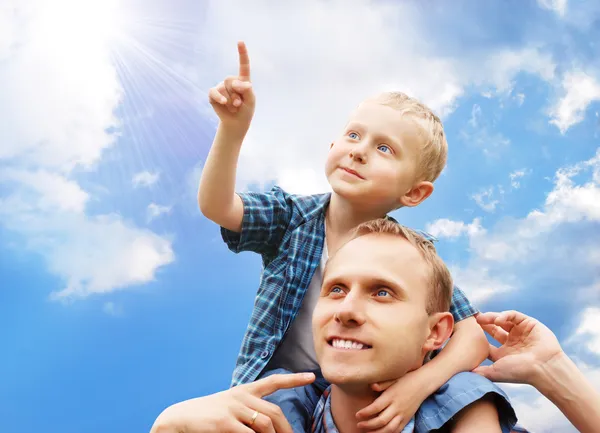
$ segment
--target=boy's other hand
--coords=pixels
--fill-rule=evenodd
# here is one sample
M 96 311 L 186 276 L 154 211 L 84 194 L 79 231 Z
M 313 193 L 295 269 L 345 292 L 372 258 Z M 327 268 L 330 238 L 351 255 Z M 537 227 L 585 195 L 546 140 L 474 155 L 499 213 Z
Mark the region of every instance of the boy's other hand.
M 255 99 L 250 78 L 250 63 L 247 49 L 244 42 L 238 42 L 239 66 L 239 72 L 237 76 L 230 76 L 216 86 L 209 90 L 209 101 L 223 125 L 229 128 L 239 129 L 245 133 L 249 127 L 255 110 Z

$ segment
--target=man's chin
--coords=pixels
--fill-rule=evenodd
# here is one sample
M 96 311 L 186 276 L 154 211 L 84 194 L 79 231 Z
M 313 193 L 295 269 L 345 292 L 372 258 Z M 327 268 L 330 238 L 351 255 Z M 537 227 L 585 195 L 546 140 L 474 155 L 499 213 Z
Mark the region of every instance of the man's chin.
M 330 383 L 338 386 L 341 388 L 345 388 L 347 387 L 369 389 L 371 383 L 375 382 L 373 373 L 357 366 L 349 368 L 338 364 L 339 365 L 334 365 L 329 368 L 321 366 L 323 377 Z

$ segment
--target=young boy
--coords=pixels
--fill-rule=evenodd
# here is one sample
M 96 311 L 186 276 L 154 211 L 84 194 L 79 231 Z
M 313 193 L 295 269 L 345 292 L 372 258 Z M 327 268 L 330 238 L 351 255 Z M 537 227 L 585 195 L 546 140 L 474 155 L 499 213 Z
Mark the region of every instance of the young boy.
M 324 169 L 333 193 L 310 196 L 291 195 L 276 186 L 269 193 L 234 193 L 236 167 L 241 146 L 254 114 L 255 99 L 250 80 L 250 64 L 245 44 L 238 43 L 240 63 L 239 76 L 228 78 L 210 91 L 209 100 L 220 120 L 214 141 L 203 170 L 198 193 L 199 206 L 204 215 L 221 226 L 222 235 L 232 252 L 253 251 L 261 254 L 264 267 L 253 311 L 233 374 L 232 386 L 253 381 L 274 371 L 319 371 L 313 344 L 311 325 L 312 311 L 319 295 L 323 268 L 327 258 L 351 237 L 353 229 L 363 222 L 383 217 L 397 208 L 417 206 L 433 192 L 433 183 L 446 164 L 447 145 L 441 122 L 426 106 L 400 93 L 386 93 L 362 102 L 352 114 L 341 136 L 332 143 Z M 374 384 L 372 390 L 382 392 L 375 402 L 357 414 L 358 427 L 370 432 L 390 425 L 396 432 L 409 422 L 423 401 L 459 373 L 472 370 L 484 360 L 488 353 L 488 342 L 473 316 L 478 313 L 459 288 L 455 288 L 451 310 L 456 323 L 454 333 L 444 350 L 421 368 L 392 383 Z M 307 431 L 314 405 L 327 384 L 320 378 L 310 388 L 280 391 L 269 398 L 280 405 L 295 431 Z M 450 387 L 461 391 L 454 396 L 439 399 L 439 412 L 462 394 L 480 393 L 483 397 L 493 385 L 476 386 L 471 382 Z M 435 423 L 435 419 L 418 418 L 417 422 Z

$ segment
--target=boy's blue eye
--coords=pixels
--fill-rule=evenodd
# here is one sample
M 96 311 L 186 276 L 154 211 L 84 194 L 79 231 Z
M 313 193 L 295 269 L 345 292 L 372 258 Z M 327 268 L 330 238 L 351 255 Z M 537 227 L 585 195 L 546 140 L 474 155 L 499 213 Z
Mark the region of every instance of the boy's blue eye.
M 342 292 L 342 289 L 340 287 L 336 286 L 331 289 L 332 294 L 333 293 L 338 293 Z
M 388 296 L 389 294 L 390 293 L 386 290 L 380 290 L 377 292 L 377 296 Z
M 353 132 L 350 132 L 348 136 L 352 139 L 356 140 L 359 139 L 359 135 L 357 133 Z
M 391 149 L 386 145 L 382 145 L 378 146 L 378 149 L 382 151 L 383 152 L 391 152 Z

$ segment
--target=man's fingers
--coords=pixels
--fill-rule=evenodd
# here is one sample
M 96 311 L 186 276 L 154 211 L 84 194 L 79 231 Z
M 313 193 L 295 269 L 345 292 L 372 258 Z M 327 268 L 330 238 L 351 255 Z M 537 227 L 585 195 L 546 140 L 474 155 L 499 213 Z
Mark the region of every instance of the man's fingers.
M 280 389 L 287 389 L 307 385 L 311 383 L 315 380 L 315 375 L 312 373 L 297 373 L 295 374 L 275 374 L 246 385 L 241 385 L 246 387 L 251 394 L 261 398 L 271 394 Z
M 493 312 L 488 312 L 486 313 L 481 313 L 476 316 L 476 318 L 477 322 L 481 325 L 493 324 L 496 319 L 500 314 L 501 313 Z
M 502 312 L 496 319 L 494 323 L 502 328 L 509 333 L 513 327 L 518 326 L 527 320 L 534 320 L 527 316 L 522 313 L 512 310 Z
M 252 422 L 251 428 L 260 433 L 294 433 L 280 407 L 272 403 L 266 401 L 259 397 L 244 392 L 240 397 L 241 402 L 253 411 L 250 417 L 254 416 L 254 411 L 258 411 L 258 415 L 253 424 Z
M 489 352 L 488 359 L 494 362 L 498 361 L 502 356 L 501 351 L 500 353 L 501 349 L 489 344 Z
M 490 335 L 497 341 L 502 344 L 506 342 L 508 338 L 508 334 L 505 330 L 498 326 L 494 324 L 491 324 L 487 325 L 481 325 L 481 326 L 485 332 L 486 332 Z
M 488 366 L 480 366 L 473 370 L 473 372 L 482 376 L 493 382 L 504 382 L 503 378 L 497 371 L 493 364 Z
M 240 80 L 245 81 L 250 81 L 250 64 L 247 47 L 243 41 L 238 42 L 239 66 L 239 74 Z

